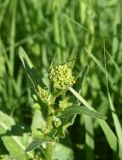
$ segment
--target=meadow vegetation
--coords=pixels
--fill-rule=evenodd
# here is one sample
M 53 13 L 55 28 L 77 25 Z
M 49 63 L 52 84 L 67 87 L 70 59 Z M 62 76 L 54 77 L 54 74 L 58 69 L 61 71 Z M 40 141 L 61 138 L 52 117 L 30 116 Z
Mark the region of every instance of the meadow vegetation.
M 83 159 L 88 160 L 95 160 L 122 159 L 122 67 L 122 4 L 121 0 L 66 0 L 0 0 L 0 160 L 7 160 L 75 160 Z

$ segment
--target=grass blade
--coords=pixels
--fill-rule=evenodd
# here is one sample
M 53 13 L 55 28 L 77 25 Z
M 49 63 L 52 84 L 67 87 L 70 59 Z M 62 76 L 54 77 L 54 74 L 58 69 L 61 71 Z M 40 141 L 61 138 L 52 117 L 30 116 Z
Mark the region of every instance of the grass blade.
M 106 60 L 105 51 L 104 53 L 105 64 L 106 78 L 107 92 L 109 102 L 110 106 L 110 107 L 112 114 L 113 119 L 116 132 L 117 136 L 121 146 L 122 146 L 122 129 L 118 116 L 117 116 L 115 108 L 113 104 L 111 96 L 109 91 L 108 78 L 107 71 Z M 119 154 L 120 158 L 122 158 L 122 152 Z M 121 150 L 120 148 L 119 151 Z
M 74 68 L 76 58 L 78 49 L 78 46 L 77 46 L 75 47 L 74 47 L 70 55 L 67 60 L 68 66 L 71 66 L 69 67 Z
M 85 143 L 86 147 L 85 145 L 86 156 L 86 160 L 90 160 L 88 159 L 93 160 L 94 160 L 95 156 L 94 158 L 94 136 L 93 123 L 91 117 L 85 116 L 84 115 L 85 121 Z
M 103 131 L 110 146 L 112 150 L 115 150 L 113 151 L 117 152 L 117 148 L 118 142 L 116 135 L 114 133 L 108 125 L 106 121 L 104 120 L 97 119 L 97 120 L 101 127 Z M 88 104 L 88 103 L 83 97 L 79 96 L 80 95 L 76 93 L 78 92 L 76 92 L 72 89 L 70 88 L 72 87 L 69 88 L 72 94 L 73 93 L 80 101 L 80 102 L 90 109 L 93 110 L 95 110 L 93 107 Z M 122 146 L 121 147 L 122 149 Z

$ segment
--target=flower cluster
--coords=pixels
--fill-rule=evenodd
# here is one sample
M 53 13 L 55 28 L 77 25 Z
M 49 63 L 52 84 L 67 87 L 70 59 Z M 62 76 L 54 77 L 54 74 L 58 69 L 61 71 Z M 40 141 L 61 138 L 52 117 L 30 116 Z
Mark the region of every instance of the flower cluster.
M 38 85 L 38 89 L 39 93 L 38 91 L 40 99 L 45 103 L 48 103 L 49 94 L 47 90 L 43 89 L 39 86 Z
M 74 77 L 72 73 L 72 69 L 66 64 L 62 65 L 60 65 L 52 67 L 50 70 L 49 74 L 49 78 L 52 83 L 54 88 L 61 90 L 67 89 L 68 87 L 73 85 L 75 82 Z
M 65 99 L 59 101 L 59 108 L 63 110 L 68 107 L 72 105 L 72 104 L 73 103 L 69 102 L 69 98 L 67 97 L 63 98 Z

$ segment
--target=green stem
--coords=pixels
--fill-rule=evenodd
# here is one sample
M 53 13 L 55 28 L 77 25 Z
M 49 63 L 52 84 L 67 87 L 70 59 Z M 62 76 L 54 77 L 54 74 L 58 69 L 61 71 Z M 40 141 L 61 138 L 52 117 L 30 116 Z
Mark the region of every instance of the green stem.
M 47 124 L 48 130 L 50 131 L 52 127 L 52 123 L 53 117 L 52 115 L 53 111 L 52 105 L 48 105 L 48 111 Z M 52 155 L 52 150 L 53 148 L 52 143 L 47 143 L 46 152 L 46 160 L 51 160 L 52 158 L 51 159 Z
M 46 160 L 52 160 L 52 144 L 50 143 L 47 144 L 46 153 Z

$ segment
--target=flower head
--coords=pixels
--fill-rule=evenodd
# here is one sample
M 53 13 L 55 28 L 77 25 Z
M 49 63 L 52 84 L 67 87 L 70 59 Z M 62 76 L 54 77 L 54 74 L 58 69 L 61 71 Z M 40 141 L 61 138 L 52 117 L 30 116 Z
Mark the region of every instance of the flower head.
M 73 85 L 75 82 L 74 77 L 72 73 L 72 69 L 66 64 L 62 65 L 54 66 L 50 69 L 49 74 L 49 78 L 52 83 L 54 88 L 61 90 L 67 89 L 68 87 Z

